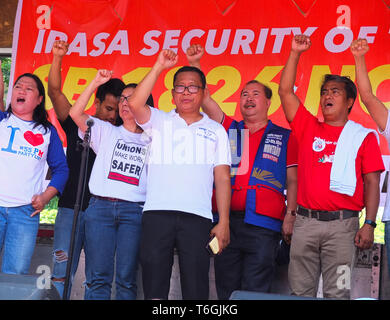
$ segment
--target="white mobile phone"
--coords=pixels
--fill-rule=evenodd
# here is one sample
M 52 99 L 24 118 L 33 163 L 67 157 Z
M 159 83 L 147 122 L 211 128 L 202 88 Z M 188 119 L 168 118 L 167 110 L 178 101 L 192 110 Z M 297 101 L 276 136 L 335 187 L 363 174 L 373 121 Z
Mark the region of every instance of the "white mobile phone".
M 209 242 L 207 246 L 211 251 L 213 254 L 217 254 L 219 251 L 219 246 L 218 239 L 214 236 Z

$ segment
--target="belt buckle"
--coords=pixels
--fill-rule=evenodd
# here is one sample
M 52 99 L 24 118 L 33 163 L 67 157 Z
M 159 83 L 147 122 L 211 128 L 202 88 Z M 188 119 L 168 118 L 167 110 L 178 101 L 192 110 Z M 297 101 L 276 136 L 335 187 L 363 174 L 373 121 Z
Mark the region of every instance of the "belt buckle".
M 313 211 L 310 209 L 308 209 L 307 213 L 307 217 L 312 218 L 318 219 L 318 215 L 317 211 Z

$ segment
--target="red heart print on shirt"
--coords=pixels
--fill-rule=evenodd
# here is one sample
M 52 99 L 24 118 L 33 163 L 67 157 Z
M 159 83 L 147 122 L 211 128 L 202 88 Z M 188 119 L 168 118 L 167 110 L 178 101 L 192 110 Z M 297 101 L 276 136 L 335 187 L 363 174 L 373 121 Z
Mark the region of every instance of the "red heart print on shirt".
M 36 146 L 40 145 L 44 142 L 43 135 L 40 133 L 35 134 L 31 131 L 26 131 L 24 134 L 24 136 L 25 140 L 31 144 L 32 146 Z

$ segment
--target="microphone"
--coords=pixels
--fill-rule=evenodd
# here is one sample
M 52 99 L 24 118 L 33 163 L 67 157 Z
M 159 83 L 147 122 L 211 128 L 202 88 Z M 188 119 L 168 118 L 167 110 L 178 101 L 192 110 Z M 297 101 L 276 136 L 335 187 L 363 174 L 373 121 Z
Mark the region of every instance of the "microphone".
M 88 118 L 85 122 L 86 126 L 87 124 L 87 128 L 85 131 L 83 139 L 82 140 L 84 141 L 79 141 L 77 142 L 76 151 L 79 151 L 79 147 L 80 145 L 83 149 L 84 148 L 87 146 L 89 147 L 90 140 L 91 128 L 94 124 L 94 120 L 92 118 Z
M 87 128 L 84 134 L 84 144 L 89 144 L 90 140 L 90 136 L 91 128 L 94 124 L 94 120 L 92 118 L 88 118 L 85 123 L 87 126 Z
M 89 127 L 87 128 L 91 128 L 94 124 L 94 120 L 92 118 L 88 118 L 86 122 L 86 125 Z

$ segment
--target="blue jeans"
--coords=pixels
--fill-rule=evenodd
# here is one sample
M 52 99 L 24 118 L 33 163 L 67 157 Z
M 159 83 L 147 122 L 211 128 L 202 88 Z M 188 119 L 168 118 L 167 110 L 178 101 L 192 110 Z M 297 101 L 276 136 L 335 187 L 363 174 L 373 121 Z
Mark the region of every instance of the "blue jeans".
M 111 296 L 111 290 L 114 273 L 114 260 L 116 268 L 115 272 L 116 296 L 116 300 L 136 300 L 137 288 L 136 282 L 137 278 L 139 243 L 141 229 L 142 207 L 139 203 L 124 201 L 113 201 L 98 199 L 95 197 L 91 197 L 89 205 L 85 213 L 85 248 L 86 272 L 89 278 L 87 283 L 88 289 L 85 296 L 85 300 L 108 300 Z
M 33 217 L 29 217 L 35 210 L 31 204 L 27 205 L 16 207 L 0 207 L 0 252 L 3 248 L 2 268 L 1 269 L 2 273 L 15 274 L 28 274 L 32 256 L 34 251 L 39 225 L 39 213 Z
M 54 263 L 53 266 L 52 278 L 61 279 L 65 279 L 66 273 L 72 228 L 73 224 L 74 210 L 69 208 L 59 207 L 55 222 L 54 231 L 53 258 Z M 77 229 L 75 233 L 73 258 L 68 292 L 70 295 L 71 287 L 71 283 L 77 270 L 80 255 L 84 241 L 84 212 L 80 210 L 78 217 Z M 64 281 L 58 280 L 53 282 L 61 297 L 63 296 L 64 286 Z

